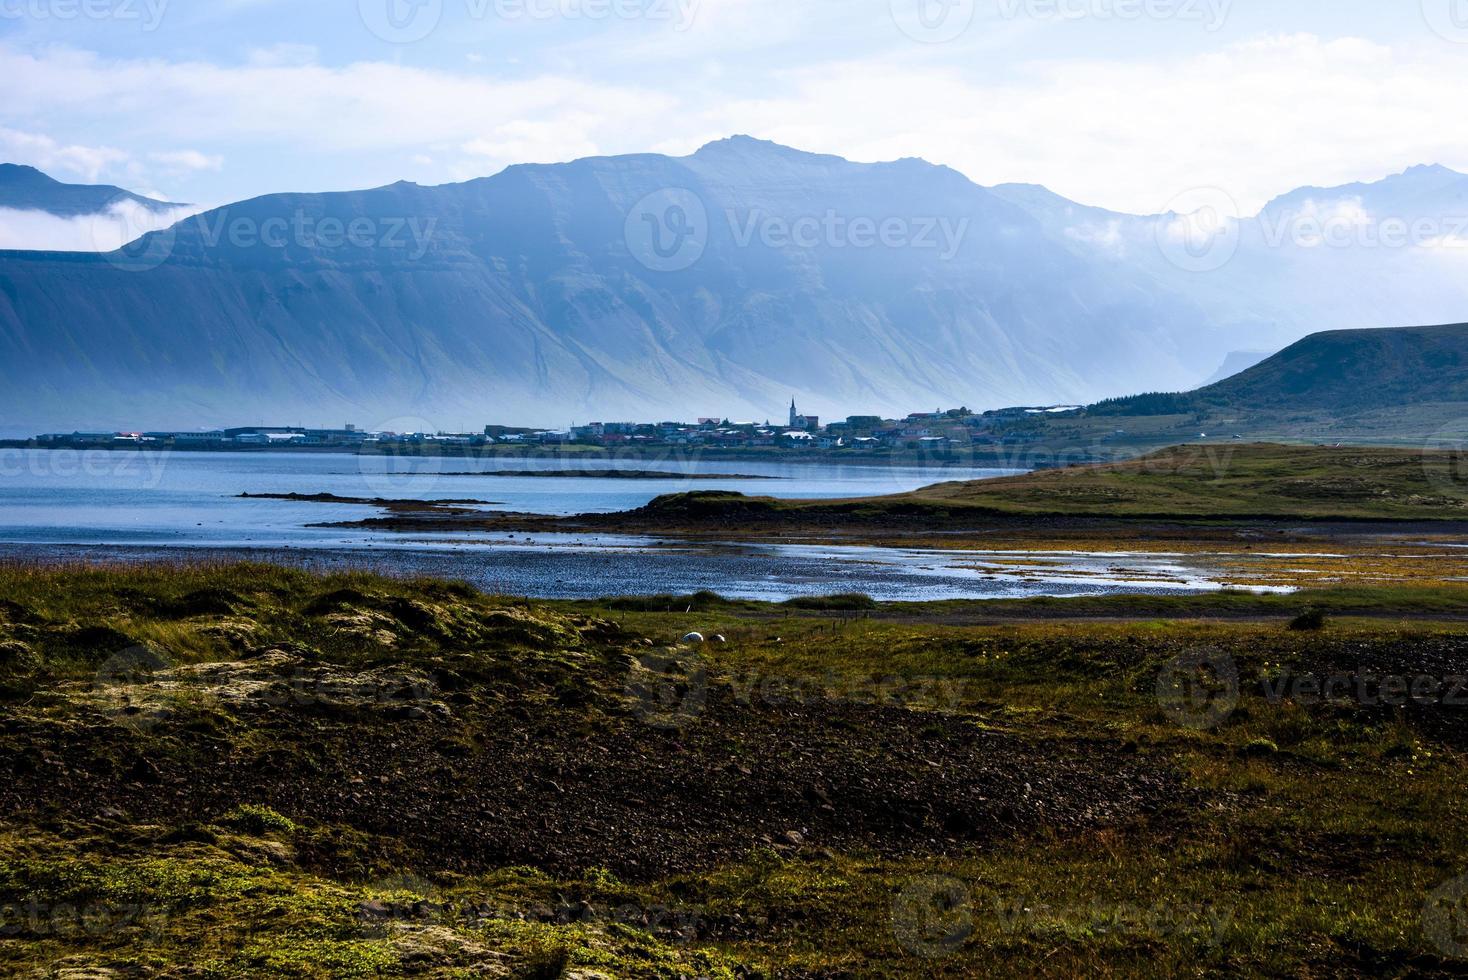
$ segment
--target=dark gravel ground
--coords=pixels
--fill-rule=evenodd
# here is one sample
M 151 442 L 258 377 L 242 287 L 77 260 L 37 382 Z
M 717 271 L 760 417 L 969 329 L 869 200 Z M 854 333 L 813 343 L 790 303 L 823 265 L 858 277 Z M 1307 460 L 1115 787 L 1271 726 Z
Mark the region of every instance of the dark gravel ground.
M 632 881 L 713 867 L 765 846 L 787 851 L 866 850 L 889 855 L 941 852 L 1044 826 L 1067 832 L 1127 821 L 1173 804 L 1180 795 L 1172 776 L 1109 745 L 1032 743 L 984 732 L 959 718 L 904 708 L 835 702 L 777 705 L 747 704 L 718 686 L 691 702 L 697 714 L 680 729 L 663 728 L 640 717 L 590 716 L 575 706 L 511 697 L 484 711 L 467 693 L 449 697 L 450 711 L 423 712 L 404 701 L 387 711 L 328 704 L 265 706 L 238 721 L 250 727 L 249 749 L 207 718 L 176 717 L 140 734 L 116 723 L 74 724 L 65 732 L 35 720 L 5 721 L 0 773 L 0 819 L 90 821 L 101 815 L 131 823 L 206 824 L 240 804 L 263 804 L 299 822 L 355 829 L 399 848 L 419 869 L 472 872 L 528 864 L 560 875 L 603 866 Z M 325 846 L 313 860 L 327 873 L 350 873 Z

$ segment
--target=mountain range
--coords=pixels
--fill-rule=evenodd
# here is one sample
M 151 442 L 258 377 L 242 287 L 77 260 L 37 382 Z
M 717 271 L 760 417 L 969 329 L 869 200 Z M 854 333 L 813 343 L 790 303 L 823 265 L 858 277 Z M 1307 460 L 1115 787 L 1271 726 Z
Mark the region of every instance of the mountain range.
M 737 136 L 680 158 L 648 154 L 512 167 L 492 177 L 433 188 L 404 183 L 362 192 L 270 195 L 190 217 L 112 254 L 0 251 L 0 427 L 7 431 L 347 420 L 377 428 L 461 428 L 490 421 L 552 425 L 593 419 L 781 416 L 793 395 L 809 413 L 894 414 L 939 406 L 1080 403 L 1141 390 L 1178 390 L 1198 384 L 1235 350 L 1280 348 L 1314 330 L 1463 319 L 1468 289 L 1455 214 L 1467 214 L 1468 177 L 1438 167 L 1417 168 L 1375 184 L 1298 191 L 1276 200 L 1256 218 L 1198 232 L 1186 214 L 1132 216 L 1079 205 L 1032 184 L 982 188 L 951 169 L 912 159 L 866 165 Z M 1412 223 L 1417 237 L 1401 245 L 1371 245 L 1384 218 Z M 32 207 L 62 207 L 37 193 Z
M 0 163 L 0 208 L 18 211 L 40 211 L 54 216 L 67 218 L 103 214 L 122 203 L 132 204 L 149 211 L 161 213 L 184 206 L 144 197 L 111 185 L 87 185 L 63 183 L 32 167 Z

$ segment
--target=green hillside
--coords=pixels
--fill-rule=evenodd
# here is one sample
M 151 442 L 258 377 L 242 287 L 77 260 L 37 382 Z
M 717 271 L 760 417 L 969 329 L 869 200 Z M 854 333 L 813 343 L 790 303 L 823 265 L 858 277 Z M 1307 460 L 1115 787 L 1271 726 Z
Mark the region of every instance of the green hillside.
M 1345 413 L 1418 403 L 1468 401 L 1468 323 L 1448 326 L 1328 332 L 1312 335 L 1243 373 L 1197 392 L 1196 397 L 1206 404 L 1263 409 L 1327 409 Z
M 1232 442 L 1218 445 L 1183 445 L 1122 462 L 1044 470 L 1007 478 L 945 483 L 904 494 L 852 500 L 784 500 L 713 491 L 668 495 L 628 515 L 606 515 L 604 521 L 626 524 L 629 519 L 667 526 L 733 522 L 747 528 L 769 523 L 888 524 L 903 521 L 934 527 L 969 523 L 985 517 L 1063 517 L 1309 520 L 1468 520 L 1468 467 L 1459 453 L 1359 447 L 1333 448 Z
M 1324 411 L 1347 414 L 1425 404 L 1468 401 L 1468 324 L 1442 326 L 1334 331 L 1313 334 L 1238 375 L 1194 392 L 1148 394 L 1102 402 L 1089 410 L 1092 414 L 1112 416 L 1165 415 L 1221 409 L 1240 411 Z
M 1434 519 L 1468 517 L 1468 477 L 1457 454 L 1374 448 L 1339 448 L 1249 444 L 1182 446 L 1121 463 L 1043 471 L 998 480 L 942 484 L 910 494 L 911 499 L 979 506 L 1009 513 L 1044 514 L 1322 518 Z

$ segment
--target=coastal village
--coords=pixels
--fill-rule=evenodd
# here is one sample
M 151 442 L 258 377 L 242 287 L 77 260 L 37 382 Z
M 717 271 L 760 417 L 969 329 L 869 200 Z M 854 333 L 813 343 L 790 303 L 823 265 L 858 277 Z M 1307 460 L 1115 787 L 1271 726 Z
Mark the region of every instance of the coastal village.
M 1039 427 L 1040 417 L 1078 411 L 1080 407 L 1013 408 L 977 413 L 964 408 L 913 413 L 899 420 L 858 414 L 831 423 L 802 412 L 793 399 L 785 423 L 735 423 L 716 417 L 699 418 L 696 422 L 596 422 L 555 430 L 489 425 L 476 433 L 371 431 L 349 424 L 339 429 L 255 426 L 199 431 L 74 432 L 37 435 L 29 444 L 50 448 L 79 448 L 152 446 L 185 449 L 327 449 L 369 451 L 395 446 L 524 447 L 584 446 L 609 448 L 674 447 L 848 451 L 887 449 L 964 449 L 1024 444 Z

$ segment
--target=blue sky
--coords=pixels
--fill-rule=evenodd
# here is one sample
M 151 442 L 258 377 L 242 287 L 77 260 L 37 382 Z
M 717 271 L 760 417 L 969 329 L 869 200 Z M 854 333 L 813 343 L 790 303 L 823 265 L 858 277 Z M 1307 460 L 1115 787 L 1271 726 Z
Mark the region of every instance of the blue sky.
M 111 182 L 170 199 L 210 205 L 283 190 L 335 190 L 409 180 L 436 184 L 488 175 L 512 163 L 640 151 L 683 153 L 737 131 L 862 161 L 917 156 L 955 167 L 980 183 L 1030 180 L 1087 203 L 1138 212 L 1160 211 L 1199 188 L 1220 188 L 1246 212 L 1293 186 L 1373 179 L 1428 161 L 1468 170 L 1468 127 L 1460 103 L 1468 84 L 1468 0 L 365 0 L 0 0 L 0 66 L 7 94 L 0 106 L 0 159 L 37 165 L 61 179 Z

